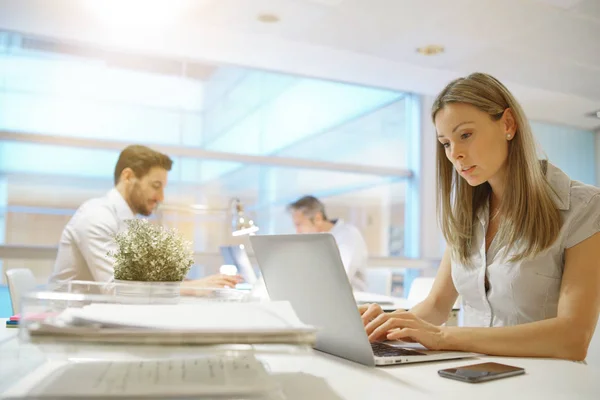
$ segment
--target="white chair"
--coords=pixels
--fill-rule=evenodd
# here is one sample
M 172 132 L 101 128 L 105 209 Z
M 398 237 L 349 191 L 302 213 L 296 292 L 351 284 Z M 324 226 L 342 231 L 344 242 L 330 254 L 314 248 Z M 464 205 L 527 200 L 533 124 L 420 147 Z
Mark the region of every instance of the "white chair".
M 5 274 L 6 275 L 12 307 L 13 314 L 17 314 L 20 312 L 21 300 L 23 294 L 34 289 L 36 286 L 35 278 L 31 270 L 24 268 L 8 269 Z
M 407 298 L 411 304 L 416 304 L 424 300 L 427 296 L 431 290 L 434 283 L 435 277 L 419 277 L 414 279 L 409 292 Z M 458 309 L 460 306 L 460 295 L 459 297 L 453 307 L 453 308 Z
M 410 287 L 409 292 L 407 298 L 409 304 L 413 305 L 417 304 L 425 299 L 428 295 L 432 288 L 435 278 L 431 277 L 416 277 L 413 281 Z
M 375 269 L 371 268 L 366 270 L 366 279 L 367 287 L 365 291 L 369 293 L 374 293 L 382 295 L 389 296 L 391 292 L 392 276 L 392 272 L 388 269 L 383 268 L 379 269 Z

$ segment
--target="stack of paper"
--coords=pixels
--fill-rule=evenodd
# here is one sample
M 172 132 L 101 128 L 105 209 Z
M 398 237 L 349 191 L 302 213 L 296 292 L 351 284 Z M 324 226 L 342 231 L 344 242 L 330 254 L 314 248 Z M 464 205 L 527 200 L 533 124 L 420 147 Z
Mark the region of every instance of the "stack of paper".
M 237 356 L 215 355 L 202 357 L 167 359 L 147 359 L 132 361 L 99 361 L 70 363 L 52 372 L 36 385 L 27 395 L 36 398 L 68 399 L 75 398 L 135 398 L 139 399 L 156 398 L 211 398 L 271 398 L 281 390 L 280 386 L 267 371 L 262 363 L 250 354 Z
M 68 308 L 56 316 L 40 322 L 27 323 L 31 338 L 50 335 L 55 339 L 95 342 L 124 342 L 150 344 L 158 343 L 169 344 L 216 344 L 239 343 L 248 344 L 273 343 L 312 344 L 315 340 L 315 328 L 304 324 L 299 320 L 290 304 L 286 302 L 208 303 L 161 305 L 94 304 L 79 308 Z

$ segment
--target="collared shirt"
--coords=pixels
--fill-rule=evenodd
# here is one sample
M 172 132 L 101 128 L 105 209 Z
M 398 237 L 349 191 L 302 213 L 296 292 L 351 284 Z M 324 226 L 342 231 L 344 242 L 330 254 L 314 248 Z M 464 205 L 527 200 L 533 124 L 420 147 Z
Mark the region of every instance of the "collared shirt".
M 464 311 L 464 325 L 486 327 L 516 325 L 556 317 L 565 258 L 565 250 L 574 246 L 600 231 L 600 189 L 595 187 L 571 180 L 563 171 L 548 163 L 546 176 L 550 185 L 554 190 L 552 196 L 561 216 L 562 225 L 557 240 L 548 248 L 534 258 L 510 263 L 511 253 L 504 257 L 504 250 L 494 239 L 490 245 L 486 255 L 485 238 L 489 222 L 489 203 L 479 214 L 474 233 L 472 253 L 472 265 L 465 266 L 453 260 L 451 269 L 454 284 L 462 299 Z M 485 286 L 486 276 L 489 283 L 489 291 Z
M 114 188 L 103 197 L 89 200 L 78 209 L 63 231 L 59 244 L 58 253 L 50 283 L 57 284 L 72 280 L 78 280 L 108 282 L 112 280 L 114 272 L 113 261 L 107 254 L 118 249 L 113 236 L 126 229 L 125 220 L 136 218 L 121 194 Z
M 339 219 L 334 221 L 334 225 L 330 232 L 334 237 L 338 246 L 339 250 L 347 275 L 354 290 L 361 291 L 366 291 L 366 268 L 368 257 L 368 253 L 366 244 L 358 228 Z

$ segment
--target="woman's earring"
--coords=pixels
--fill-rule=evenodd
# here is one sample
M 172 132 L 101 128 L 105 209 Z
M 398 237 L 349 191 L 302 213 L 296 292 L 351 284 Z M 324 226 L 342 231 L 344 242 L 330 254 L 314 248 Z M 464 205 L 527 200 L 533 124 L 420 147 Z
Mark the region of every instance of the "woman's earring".
M 507 139 L 510 139 L 511 137 L 511 135 L 507 135 Z

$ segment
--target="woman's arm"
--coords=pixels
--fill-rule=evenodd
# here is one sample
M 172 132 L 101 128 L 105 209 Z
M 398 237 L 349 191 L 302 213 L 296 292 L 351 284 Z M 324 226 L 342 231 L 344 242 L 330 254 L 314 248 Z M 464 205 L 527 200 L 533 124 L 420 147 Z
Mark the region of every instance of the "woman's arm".
M 426 299 L 411 308 L 411 313 L 426 321 L 436 325 L 440 325 L 446 322 L 453 306 L 456 301 L 458 294 L 454 286 L 451 275 L 450 249 L 446 249 L 443 256 L 432 288 Z M 379 316 L 383 314 L 382 308 L 377 304 L 365 304 L 358 307 L 364 325 L 367 326 Z M 405 310 L 399 310 L 389 315 L 401 312 Z
M 537 322 L 509 327 L 495 328 L 464 328 L 446 327 L 443 336 L 444 348 L 478 352 L 493 355 L 554 357 L 575 360 L 585 360 L 588 347 L 596 326 L 600 310 L 600 232 L 573 247 L 565 251 L 565 265 L 561 285 L 557 317 Z
M 380 315 L 366 326 L 370 341 L 383 339 L 396 340 L 406 338 L 416 341 L 431 349 L 468 351 L 493 355 L 531 357 L 548 357 L 581 360 L 585 359 L 588 347 L 595 329 L 600 309 L 600 232 L 565 251 L 565 265 L 561 285 L 557 317 L 549 319 L 510 327 L 489 328 L 439 327 L 431 324 L 409 312 L 400 312 Z
M 447 248 L 444 253 L 432 288 L 426 299 L 411 308 L 411 313 L 426 321 L 435 325 L 440 325 L 446 322 L 458 295 L 452 280 L 451 273 L 451 260 L 450 250 Z M 377 304 L 367 304 L 359 306 L 359 309 L 364 325 L 367 326 L 379 316 L 383 314 L 381 307 Z M 393 315 L 405 310 L 399 310 L 394 313 L 387 315 Z
M 458 295 L 451 276 L 451 257 L 449 248 L 446 248 L 439 267 L 434 283 L 430 292 L 425 300 L 411 308 L 410 312 L 416 316 L 435 325 L 440 325 L 446 322 Z

